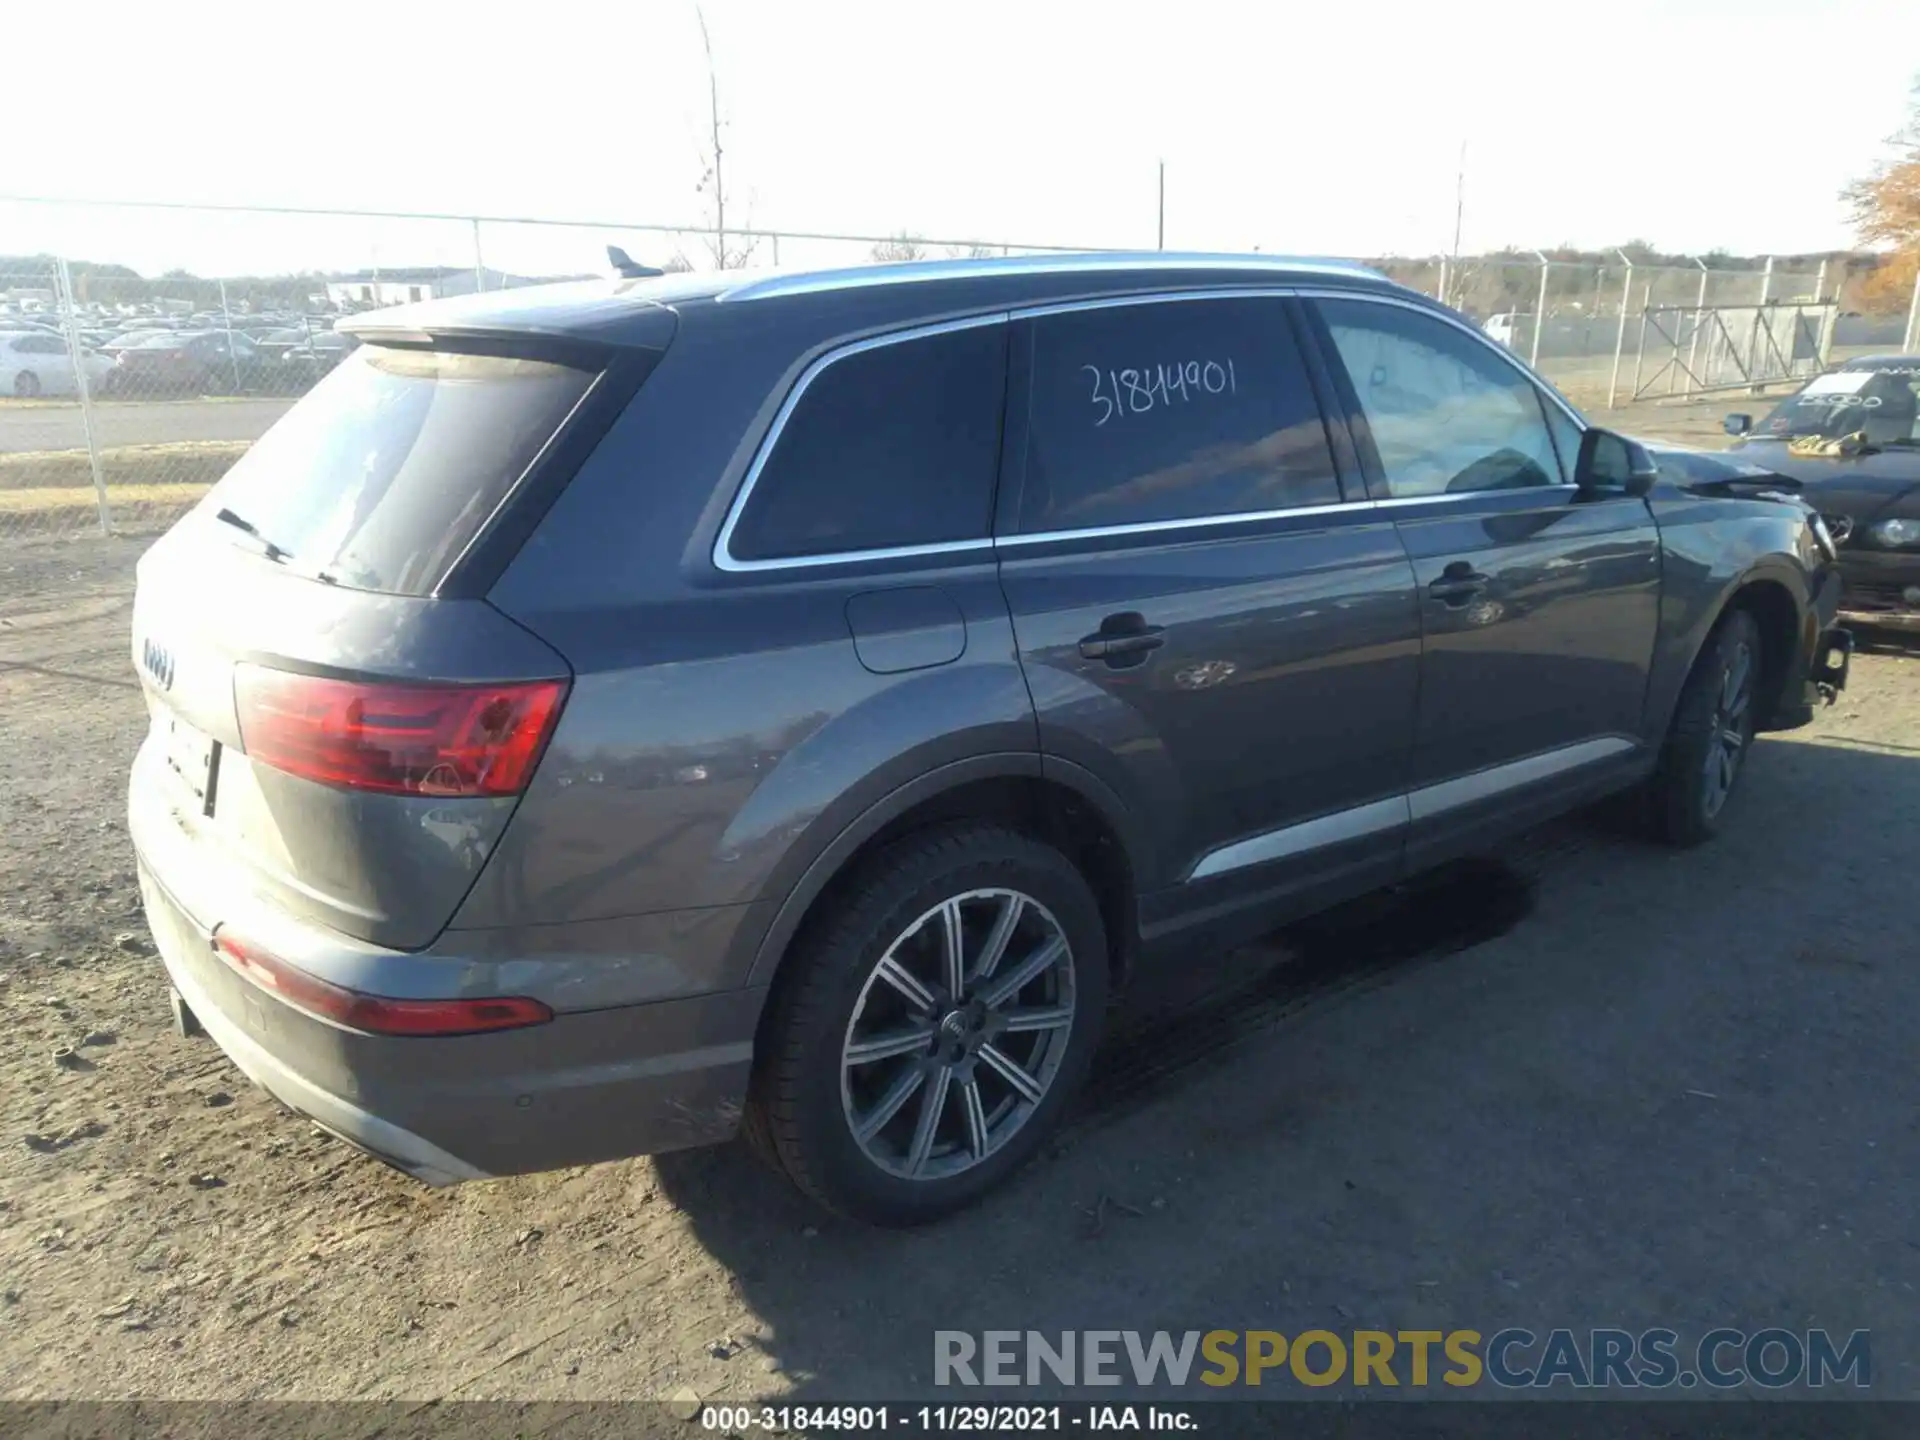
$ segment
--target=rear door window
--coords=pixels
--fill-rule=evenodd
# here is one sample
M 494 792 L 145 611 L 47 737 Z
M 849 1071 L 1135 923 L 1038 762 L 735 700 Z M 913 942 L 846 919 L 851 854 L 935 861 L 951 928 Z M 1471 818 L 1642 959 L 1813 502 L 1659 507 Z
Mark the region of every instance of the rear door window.
M 1034 319 L 1029 436 L 1017 524 L 1025 534 L 1246 514 L 1335 503 L 1342 499 L 1322 415 L 1281 300 L 1257 297 L 1204 299 L 1106 306 Z
M 558 432 L 595 378 L 589 371 L 536 360 L 361 345 L 258 440 L 214 488 L 206 512 L 226 508 L 286 555 L 290 568 L 340 585 L 392 594 L 429 595 L 513 489 L 538 453 Z
M 834 359 L 807 380 L 753 476 L 747 502 L 726 537 L 726 551 L 734 560 L 759 561 L 842 554 L 986 539 L 989 535 L 1005 396 L 1005 325 L 995 322 L 873 345 Z

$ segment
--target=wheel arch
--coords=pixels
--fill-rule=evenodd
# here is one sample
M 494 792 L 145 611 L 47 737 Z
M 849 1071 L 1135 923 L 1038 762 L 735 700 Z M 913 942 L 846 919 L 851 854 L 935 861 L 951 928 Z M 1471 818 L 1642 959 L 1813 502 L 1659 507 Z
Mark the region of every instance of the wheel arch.
M 1811 653 L 1812 628 L 1818 625 L 1807 592 L 1807 576 L 1788 554 L 1765 553 L 1756 562 L 1710 586 L 1698 582 L 1669 597 L 1649 689 L 1646 736 L 1650 745 L 1664 743 L 1687 678 L 1694 673 L 1708 642 L 1730 610 L 1741 609 L 1753 616 L 1762 633 L 1762 697 L 1766 714 L 1781 705 L 1799 658 Z
M 893 790 L 825 841 L 784 896 L 758 940 L 747 984 L 772 988 L 796 939 L 870 857 L 905 835 L 956 819 L 993 821 L 1056 846 L 1073 861 L 1096 894 L 1109 935 L 1111 977 L 1116 988 L 1128 975 L 1138 944 L 1137 876 L 1147 872 L 1146 834 L 1120 800 L 1102 781 L 1078 766 L 1029 753 L 980 756 L 947 763 Z
M 1799 666 L 1797 658 L 1811 652 L 1817 621 L 1810 606 L 1799 600 L 1783 578 L 1764 572 L 1747 575 L 1729 594 L 1696 648 L 1688 673 L 1697 664 L 1707 639 L 1733 611 L 1743 611 L 1752 617 L 1760 631 L 1762 649 L 1758 717 L 1759 728 L 1765 729 L 1776 713 Z

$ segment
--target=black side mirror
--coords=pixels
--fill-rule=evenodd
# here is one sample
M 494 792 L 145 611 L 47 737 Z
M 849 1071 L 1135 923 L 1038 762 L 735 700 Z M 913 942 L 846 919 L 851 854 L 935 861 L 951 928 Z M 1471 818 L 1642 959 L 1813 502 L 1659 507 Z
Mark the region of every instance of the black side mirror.
M 1744 413 L 1731 413 L 1723 418 L 1723 431 L 1732 436 L 1743 436 L 1751 432 L 1753 423 L 1751 415 Z
M 1643 496 L 1651 490 L 1660 472 L 1651 454 L 1641 444 L 1597 427 L 1583 433 L 1575 468 L 1575 483 L 1582 491 Z

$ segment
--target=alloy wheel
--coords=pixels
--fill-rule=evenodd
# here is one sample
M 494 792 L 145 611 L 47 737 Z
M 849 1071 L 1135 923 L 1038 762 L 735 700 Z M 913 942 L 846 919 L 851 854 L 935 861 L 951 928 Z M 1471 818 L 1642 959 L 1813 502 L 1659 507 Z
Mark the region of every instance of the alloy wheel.
M 844 1120 L 867 1159 L 891 1174 L 913 1180 L 940 1180 L 973 1168 L 1000 1150 L 1030 1118 L 1049 1093 L 1064 1061 L 1076 1014 L 1075 962 L 1063 928 L 1045 906 L 1019 891 L 995 888 L 955 894 L 922 914 L 889 945 L 864 983 L 842 1040 L 841 1087 Z
M 1744 643 L 1739 645 L 1728 659 L 1715 700 L 1706 747 L 1703 801 L 1706 816 L 1710 819 L 1718 815 L 1731 792 L 1748 744 L 1754 683 L 1753 651 Z

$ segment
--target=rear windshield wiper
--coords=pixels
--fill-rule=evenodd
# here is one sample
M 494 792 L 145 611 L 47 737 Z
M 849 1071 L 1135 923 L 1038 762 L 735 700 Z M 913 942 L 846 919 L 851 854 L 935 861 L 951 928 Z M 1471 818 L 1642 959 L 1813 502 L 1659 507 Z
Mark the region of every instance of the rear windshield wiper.
M 229 508 L 221 507 L 215 514 L 216 520 L 229 525 L 252 537 L 261 546 L 266 558 L 280 564 L 292 558 L 291 553 L 268 539 L 251 523 Z

